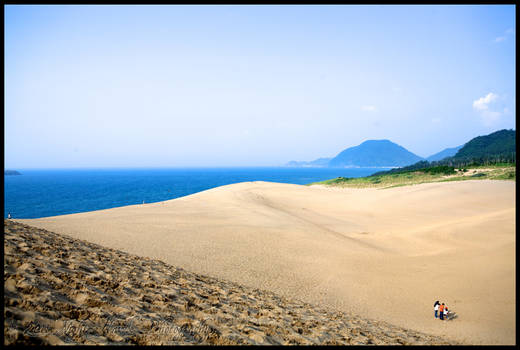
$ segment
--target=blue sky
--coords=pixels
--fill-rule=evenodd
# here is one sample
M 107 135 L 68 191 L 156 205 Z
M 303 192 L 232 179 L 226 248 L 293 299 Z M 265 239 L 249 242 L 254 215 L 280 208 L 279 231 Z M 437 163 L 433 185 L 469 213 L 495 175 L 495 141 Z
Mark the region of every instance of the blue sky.
M 368 139 L 388 139 L 423 157 L 503 128 L 515 129 L 515 53 L 516 31 L 515 7 L 511 5 L 442 6 L 31 6 L 7 5 L 5 11 L 5 168 L 244 166 L 277 166 L 292 160 L 307 160 L 334 156 L 347 147 L 355 146 Z

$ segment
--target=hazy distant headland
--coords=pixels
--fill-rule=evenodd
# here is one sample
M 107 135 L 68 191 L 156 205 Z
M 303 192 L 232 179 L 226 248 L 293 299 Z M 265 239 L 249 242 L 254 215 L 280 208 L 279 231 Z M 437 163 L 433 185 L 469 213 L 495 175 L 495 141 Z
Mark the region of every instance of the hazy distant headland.
M 22 175 L 22 174 L 15 170 L 4 170 L 4 175 Z
M 426 158 L 426 160 L 430 162 L 434 161 L 438 161 L 448 157 L 451 157 L 455 155 L 464 145 L 459 145 L 461 146 L 450 148 L 448 148 L 441 151 Z

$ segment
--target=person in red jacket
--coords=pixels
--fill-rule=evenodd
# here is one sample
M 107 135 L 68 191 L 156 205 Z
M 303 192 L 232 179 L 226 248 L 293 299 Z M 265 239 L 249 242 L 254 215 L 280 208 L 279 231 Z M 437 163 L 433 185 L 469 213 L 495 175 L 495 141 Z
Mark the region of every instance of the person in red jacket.
M 442 303 L 439 308 L 439 314 L 440 320 L 444 320 L 444 311 L 445 305 L 446 304 Z

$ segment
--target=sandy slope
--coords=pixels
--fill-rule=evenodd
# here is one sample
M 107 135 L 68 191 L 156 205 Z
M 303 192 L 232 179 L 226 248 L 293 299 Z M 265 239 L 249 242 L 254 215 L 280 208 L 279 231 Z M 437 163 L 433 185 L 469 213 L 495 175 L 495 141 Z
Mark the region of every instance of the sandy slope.
M 261 182 L 249 182 L 220 187 L 171 201 L 47 218 L 18 221 L 132 253 L 158 259 L 191 271 L 223 278 L 249 286 L 265 289 L 309 302 L 334 307 L 409 328 L 469 343 L 515 344 L 515 183 L 508 181 L 467 181 L 463 182 L 434 183 L 380 190 L 374 189 L 339 189 Z M 459 316 L 451 322 L 442 323 L 433 318 L 432 303 L 437 299 L 444 302 Z
M 110 344 L 165 345 L 191 344 L 214 345 L 242 344 L 361 345 L 373 344 L 392 345 L 431 345 L 454 344 L 451 340 L 406 329 L 348 313 L 340 312 L 281 297 L 271 292 L 246 287 L 227 281 L 189 272 L 157 260 L 145 258 L 22 224 L 4 220 L 4 345 Z

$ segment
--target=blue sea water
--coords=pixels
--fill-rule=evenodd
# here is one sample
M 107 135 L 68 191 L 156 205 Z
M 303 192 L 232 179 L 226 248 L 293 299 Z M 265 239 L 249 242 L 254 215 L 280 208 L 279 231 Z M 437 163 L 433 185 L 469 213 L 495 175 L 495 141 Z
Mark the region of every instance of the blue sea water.
M 158 202 L 188 195 L 223 185 L 247 181 L 265 181 L 298 184 L 304 184 L 339 177 L 362 177 L 386 169 L 378 168 L 297 168 L 271 167 L 256 167 L 254 168 L 207 168 L 165 169 L 103 169 L 59 170 L 32 170 L 16 169 L 23 174 L 19 176 L 4 176 L 4 219 L 9 212 L 13 218 L 37 218 L 104 209 L 135 204 Z

